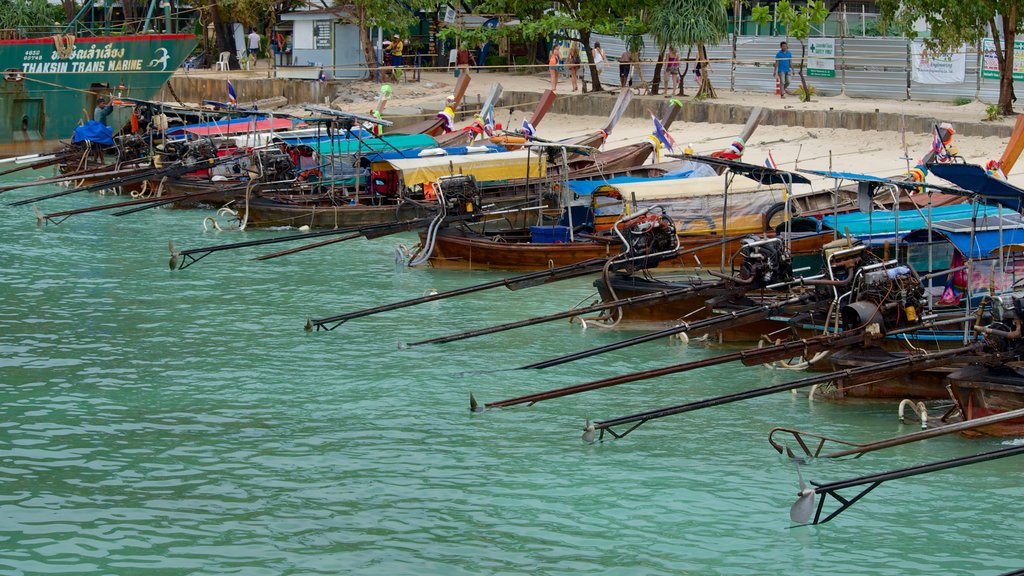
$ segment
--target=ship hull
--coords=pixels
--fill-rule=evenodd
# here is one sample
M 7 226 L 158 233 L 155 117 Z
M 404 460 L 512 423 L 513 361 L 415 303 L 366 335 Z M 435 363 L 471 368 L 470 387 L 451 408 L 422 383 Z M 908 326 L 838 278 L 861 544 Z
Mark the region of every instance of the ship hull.
M 118 37 L 79 38 L 59 49 L 53 37 L 6 40 L 0 41 L 0 157 L 53 151 L 61 146 L 61 140 L 70 141 L 76 125 L 91 119 L 98 95 L 104 96 L 150 100 L 157 96 L 163 86 L 196 45 L 195 37 L 189 34 L 150 34 Z M 131 119 L 131 106 L 118 106 L 107 122 L 117 130 Z

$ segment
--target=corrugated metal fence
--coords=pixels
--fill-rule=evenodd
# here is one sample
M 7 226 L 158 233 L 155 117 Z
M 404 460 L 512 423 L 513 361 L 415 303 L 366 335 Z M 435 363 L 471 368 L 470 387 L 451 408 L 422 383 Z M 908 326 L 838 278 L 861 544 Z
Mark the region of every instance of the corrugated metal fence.
M 966 48 L 964 82 L 957 84 L 920 84 L 910 79 L 910 40 L 894 37 L 836 37 L 836 76 L 832 78 L 808 77 L 808 82 L 824 95 L 845 94 L 852 97 L 868 97 L 902 99 L 909 99 L 929 101 L 951 101 L 959 97 L 978 98 L 988 103 L 998 99 L 998 78 L 980 78 L 980 58 L 976 47 Z M 732 52 L 731 42 L 707 48 L 708 56 L 712 61 L 710 68 L 712 82 L 717 90 L 727 90 L 733 84 L 736 90 L 766 92 L 775 92 L 775 81 L 772 74 L 775 54 L 783 37 L 775 36 L 739 36 L 737 40 L 736 66 L 734 73 L 731 66 Z M 611 85 L 619 84 L 617 58 L 625 49 L 624 41 L 619 37 L 595 35 L 594 40 L 600 43 L 611 60 L 601 74 L 602 82 Z M 640 58 L 647 63 L 658 59 L 657 43 L 652 38 L 645 38 L 645 47 Z M 654 64 L 641 64 L 643 78 L 649 81 L 653 78 Z M 688 75 L 684 80 L 687 86 L 695 86 L 692 63 Z M 800 45 L 794 41 L 789 48 L 796 58 L 800 56 Z M 1024 89 L 1024 85 L 1017 83 L 1017 89 Z M 685 49 L 680 56 L 687 57 Z

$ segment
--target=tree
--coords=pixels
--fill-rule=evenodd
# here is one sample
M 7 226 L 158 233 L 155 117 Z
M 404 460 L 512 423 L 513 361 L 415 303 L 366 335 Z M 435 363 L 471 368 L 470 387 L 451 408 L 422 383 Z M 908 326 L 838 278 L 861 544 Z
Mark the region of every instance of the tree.
M 0 28 L 7 29 L 14 29 L 32 26 L 48 25 L 64 20 L 62 7 L 50 4 L 45 0 L 0 0 Z
M 519 24 L 503 26 L 482 32 L 487 40 L 496 40 L 503 37 L 516 37 L 529 41 L 543 39 L 579 41 L 587 55 L 593 91 L 603 90 L 593 55 L 592 37 L 595 33 L 629 37 L 643 32 L 640 15 L 648 8 L 654 5 L 656 0 L 635 0 L 629 3 L 618 0 L 486 0 L 474 9 L 479 13 L 510 14 L 519 20 Z M 441 33 L 447 38 L 453 37 L 466 38 L 478 32 L 450 28 Z
M 701 67 L 702 72 L 696 98 L 714 97 L 714 92 L 710 80 L 710 76 L 706 73 L 708 61 L 705 45 L 720 43 L 727 35 L 728 24 L 725 7 L 721 0 L 665 0 L 652 11 L 649 26 L 650 32 L 661 46 L 672 45 L 676 46 L 693 45 L 697 46 L 697 60 Z
M 964 44 L 977 44 L 990 35 L 993 40 L 999 72 L 999 114 L 1013 115 L 1013 79 L 1015 38 L 1024 18 L 1024 0 L 973 0 L 969 2 L 941 2 L 937 0 L 879 0 L 883 20 L 893 24 L 909 38 L 917 38 L 914 23 L 923 18 L 931 30 L 931 35 L 923 40 L 929 49 L 947 53 L 961 50 Z
M 795 9 L 788 0 L 780 0 L 776 5 L 776 21 L 785 27 L 788 35 L 798 40 L 801 47 L 801 54 L 797 67 L 803 93 L 802 101 L 811 102 L 811 90 L 807 83 L 805 75 L 806 53 L 806 41 L 810 35 L 812 24 L 822 24 L 827 18 L 829 13 L 822 0 L 809 0 L 807 4 Z M 767 6 L 757 6 L 752 9 L 752 19 L 763 26 L 772 21 L 770 10 Z

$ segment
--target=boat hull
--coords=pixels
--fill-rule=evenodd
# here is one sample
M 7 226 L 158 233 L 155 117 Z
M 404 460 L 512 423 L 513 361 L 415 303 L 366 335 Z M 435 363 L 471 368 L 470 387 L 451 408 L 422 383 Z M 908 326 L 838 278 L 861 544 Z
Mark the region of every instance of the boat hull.
M 971 365 L 951 373 L 947 379 L 949 393 L 957 404 L 965 420 L 971 420 L 1024 408 L 1024 375 L 1017 371 L 1009 368 L 990 368 L 985 366 Z M 1010 436 L 1019 437 L 1024 436 L 1024 418 L 980 426 L 962 434 L 976 436 L 980 435 L 1003 437 Z
M 6 40 L 0 40 L 0 71 L 6 71 L 0 79 L 0 150 L 0 157 L 53 151 L 61 147 L 60 139 L 70 140 L 78 122 L 91 119 L 98 95 L 152 100 L 195 46 L 195 37 L 189 34 L 151 34 L 131 36 L 84 38 L 76 38 L 69 52 L 58 51 L 53 37 Z M 130 120 L 131 107 L 116 107 L 108 123 L 118 129 Z

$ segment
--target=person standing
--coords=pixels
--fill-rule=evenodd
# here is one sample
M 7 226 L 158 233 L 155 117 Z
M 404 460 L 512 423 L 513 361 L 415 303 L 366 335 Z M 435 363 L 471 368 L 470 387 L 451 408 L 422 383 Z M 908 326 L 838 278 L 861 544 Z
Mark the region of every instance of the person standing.
M 607 58 L 599 42 L 595 42 L 593 49 L 594 63 L 599 73 L 603 72 Z
M 624 89 L 627 85 L 627 81 L 631 83 L 631 79 L 629 78 L 634 59 L 632 54 L 628 49 L 622 53 L 619 58 L 619 65 L 620 87 Z
M 784 41 L 780 43 L 780 48 L 775 57 L 775 76 L 778 80 L 780 89 L 780 97 L 784 99 L 786 95 L 790 82 L 791 65 L 792 55 L 788 48 L 788 43 Z
M 680 66 L 680 59 L 678 54 L 674 47 L 670 46 L 666 59 L 667 91 L 669 96 L 671 96 L 675 89 L 677 78 L 679 81 L 680 86 L 681 84 L 681 78 L 679 78 Z
M 577 43 L 573 43 L 568 54 L 567 61 L 573 93 L 578 90 L 578 75 L 581 62 L 579 46 Z
M 257 60 L 260 47 L 260 36 L 253 27 L 248 35 L 248 53 L 253 62 Z
M 551 90 L 554 92 L 557 88 L 559 71 L 560 53 L 557 44 L 553 44 L 549 56 L 549 73 L 551 81 Z
M 395 34 L 391 46 L 392 66 L 399 69 L 404 65 L 403 56 L 404 44 L 399 34 Z
M 93 114 L 93 119 L 106 127 L 108 124 L 108 117 L 113 113 L 113 106 L 106 96 L 101 96 L 97 99 Z

